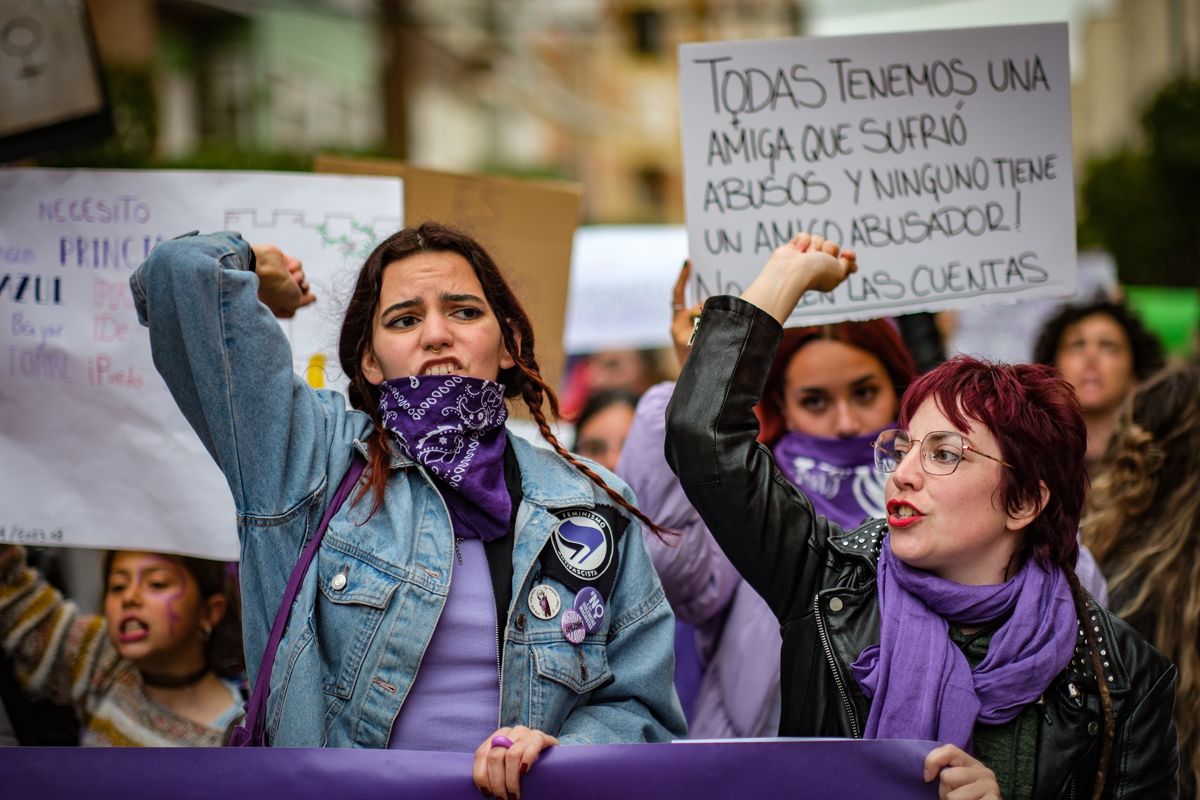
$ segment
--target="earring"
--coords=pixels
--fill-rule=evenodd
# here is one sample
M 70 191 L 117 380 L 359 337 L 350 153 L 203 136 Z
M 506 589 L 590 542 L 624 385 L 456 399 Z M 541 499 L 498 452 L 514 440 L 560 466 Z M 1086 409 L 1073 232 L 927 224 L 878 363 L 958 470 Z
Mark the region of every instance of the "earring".
M 209 641 L 213 632 L 213 627 L 206 622 L 202 622 L 199 627 L 200 627 L 199 635 L 203 642 L 207 642 Z

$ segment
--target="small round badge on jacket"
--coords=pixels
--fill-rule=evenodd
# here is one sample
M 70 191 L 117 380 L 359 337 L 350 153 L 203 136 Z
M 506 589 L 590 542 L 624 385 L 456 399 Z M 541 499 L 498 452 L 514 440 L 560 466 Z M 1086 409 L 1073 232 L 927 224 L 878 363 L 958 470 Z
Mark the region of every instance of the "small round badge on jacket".
M 586 587 L 577 594 L 573 608 L 582 617 L 587 633 L 594 633 L 602 626 L 605 609 L 603 598 L 597 590 L 591 587 Z
M 553 587 L 544 584 L 533 587 L 528 596 L 528 607 L 535 617 L 545 620 L 550 620 L 557 616 L 561 607 L 561 599 L 558 593 Z
M 560 622 L 560 626 L 566 639 L 573 644 L 578 645 L 583 642 L 587 634 L 587 630 L 585 624 L 581 615 L 572 608 L 564 610 Z

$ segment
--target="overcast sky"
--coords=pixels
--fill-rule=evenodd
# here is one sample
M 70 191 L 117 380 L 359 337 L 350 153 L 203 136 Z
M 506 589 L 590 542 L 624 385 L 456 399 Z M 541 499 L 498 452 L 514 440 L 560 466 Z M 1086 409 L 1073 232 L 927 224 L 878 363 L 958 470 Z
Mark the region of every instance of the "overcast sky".
M 810 32 L 815 35 L 841 35 L 976 26 L 1017 24 L 1067 20 L 1070 24 L 1072 68 L 1076 72 L 1081 66 L 1076 60 L 1080 52 L 1079 43 L 1084 24 L 1090 15 L 1101 13 L 1115 4 L 1115 0 L 811 0 L 808 22 Z

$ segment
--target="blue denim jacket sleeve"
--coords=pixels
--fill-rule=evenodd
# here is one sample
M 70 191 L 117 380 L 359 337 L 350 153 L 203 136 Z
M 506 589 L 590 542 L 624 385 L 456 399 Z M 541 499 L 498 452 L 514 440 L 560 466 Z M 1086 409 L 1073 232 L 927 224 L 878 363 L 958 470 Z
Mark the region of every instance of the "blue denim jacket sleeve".
M 227 479 L 239 516 L 268 517 L 285 513 L 323 486 L 330 467 L 329 441 L 341 440 L 339 427 L 350 424 L 341 395 L 314 391 L 293 374 L 290 345 L 272 314 L 257 298 L 258 278 L 251 270 L 251 247 L 235 233 L 221 233 L 204 236 L 191 235 L 160 243 L 129 279 L 140 321 L 149 327 L 153 360 L 176 402 Z

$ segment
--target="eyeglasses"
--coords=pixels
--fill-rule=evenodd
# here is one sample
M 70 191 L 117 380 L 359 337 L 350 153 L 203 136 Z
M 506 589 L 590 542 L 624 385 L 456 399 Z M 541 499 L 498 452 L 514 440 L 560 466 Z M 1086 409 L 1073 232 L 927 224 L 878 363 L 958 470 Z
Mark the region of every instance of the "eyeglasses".
M 926 473 L 934 475 L 949 475 L 955 471 L 967 450 L 997 462 L 1007 468 L 1013 467 L 1000 459 L 977 450 L 958 432 L 942 431 L 932 432 L 920 440 L 913 440 L 907 432 L 899 429 L 890 429 L 882 432 L 872 444 L 876 469 L 885 473 L 894 472 L 916 443 L 920 446 L 920 465 Z

